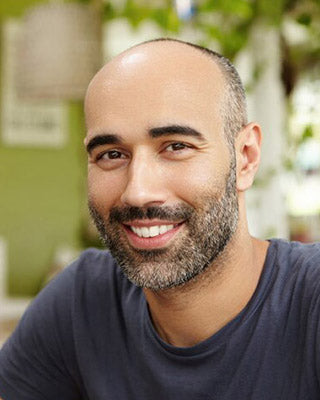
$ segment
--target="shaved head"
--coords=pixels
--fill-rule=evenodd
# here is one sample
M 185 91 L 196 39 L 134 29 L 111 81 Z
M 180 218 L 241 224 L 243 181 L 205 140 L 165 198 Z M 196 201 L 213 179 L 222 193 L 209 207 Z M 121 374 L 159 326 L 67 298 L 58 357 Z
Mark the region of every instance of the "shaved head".
M 99 76 L 101 72 L 107 70 L 109 65 L 120 62 L 123 66 L 132 64 L 143 60 L 143 55 L 138 53 L 136 49 L 143 48 L 153 47 L 154 54 L 158 55 L 158 59 L 163 62 L 168 58 L 168 62 L 173 53 L 176 57 L 175 62 L 179 65 L 179 55 L 184 49 L 188 48 L 199 53 L 214 64 L 219 70 L 223 78 L 223 85 L 221 92 L 220 111 L 222 119 L 225 137 L 230 149 L 233 150 L 234 140 L 237 134 L 247 123 L 247 114 L 245 92 L 239 74 L 231 62 L 227 58 L 216 52 L 204 47 L 180 40 L 169 38 L 160 38 L 147 41 L 136 45 L 125 51 L 106 64 L 98 73 L 92 82 Z M 195 67 L 193 79 L 196 79 L 196 74 L 201 74 L 201 69 L 198 69 L 197 57 L 194 57 L 191 61 Z M 210 80 L 216 81 L 216 75 L 213 73 L 206 73 L 206 79 L 209 83 Z M 184 60 L 180 60 L 180 69 L 190 68 L 190 64 L 183 65 Z M 217 102 L 217 98 L 213 92 L 211 102 Z M 155 70 L 159 67 L 155 60 L 153 67 Z M 148 79 L 150 72 L 146 72 L 145 78 Z M 162 55 L 161 48 L 165 51 L 165 56 Z M 212 72 L 218 72 L 213 69 Z
M 236 69 L 229 59 L 220 54 L 219 53 L 205 47 L 181 40 L 169 38 L 159 38 L 157 39 L 150 40 L 137 45 L 138 46 L 149 43 L 164 42 L 174 42 L 189 46 L 201 52 L 205 55 L 209 57 L 212 61 L 216 62 L 225 78 L 225 86 L 224 98 L 221 111 L 223 116 L 225 133 L 228 144 L 232 147 L 234 143 L 234 139 L 239 130 L 247 124 L 247 112 L 245 92 L 241 79 Z

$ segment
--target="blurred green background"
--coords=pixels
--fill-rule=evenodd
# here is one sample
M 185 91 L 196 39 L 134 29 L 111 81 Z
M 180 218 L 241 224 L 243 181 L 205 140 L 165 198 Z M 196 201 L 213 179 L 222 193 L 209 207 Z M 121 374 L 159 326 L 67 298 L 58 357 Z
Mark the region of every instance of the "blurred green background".
M 18 146 L 7 146 L 0 141 L 0 236 L 5 238 L 7 245 L 7 261 L 9 268 L 7 287 L 8 293 L 13 296 L 28 296 L 35 295 L 44 283 L 53 263 L 56 250 L 62 246 L 77 248 L 81 246 L 79 236 L 84 207 L 86 203 L 85 178 L 86 158 L 82 148 L 85 131 L 83 115 L 83 105 L 81 101 L 65 102 L 66 136 L 66 144 L 61 148 Z M 0 1 L 0 15 L 2 26 L 8 18 L 22 18 L 25 11 L 31 6 L 45 1 L 26 0 Z M 0 76 L 0 91 L 3 83 Z M 0 54 L 0 64 L 4 62 Z

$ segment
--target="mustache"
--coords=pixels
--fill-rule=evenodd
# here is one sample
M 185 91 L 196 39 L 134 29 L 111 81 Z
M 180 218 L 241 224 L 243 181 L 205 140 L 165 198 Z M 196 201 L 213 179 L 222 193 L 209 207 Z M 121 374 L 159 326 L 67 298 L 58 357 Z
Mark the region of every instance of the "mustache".
M 189 219 L 194 212 L 194 208 L 190 206 L 186 205 L 178 205 L 173 207 L 166 206 L 156 207 L 158 206 L 153 206 L 145 208 L 142 208 L 134 206 L 118 207 L 114 207 L 110 210 L 109 219 L 110 222 L 115 222 L 122 223 L 132 221 L 138 219 L 151 219 L 168 220 L 177 221 Z

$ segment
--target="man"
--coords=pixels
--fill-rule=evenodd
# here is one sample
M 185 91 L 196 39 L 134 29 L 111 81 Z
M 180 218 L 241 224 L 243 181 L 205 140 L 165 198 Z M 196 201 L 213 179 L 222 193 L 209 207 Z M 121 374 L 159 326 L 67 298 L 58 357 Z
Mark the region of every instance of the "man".
M 258 123 L 247 123 L 243 89 L 235 68 L 220 55 L 184 42 L 160 39 L 136 46 L 121 54 L 103 67 L 93 79 L 87 92 L 85 105 L 87 132 L 89 207 L 100 234 L 112 254 L 95 250 L 88 250 L 41 292 L 24 316 L 19 326 L 0 353 L 0 392 L 4 400 L 139 399 L 318 399 L 320 395 L 319 382 L 319 254 L 319 245 L 304 246 L 279 240 L 261 241 L 250 236 L 247 226 L 244 193 L 251 185 L 259 164 L 261 133 Z

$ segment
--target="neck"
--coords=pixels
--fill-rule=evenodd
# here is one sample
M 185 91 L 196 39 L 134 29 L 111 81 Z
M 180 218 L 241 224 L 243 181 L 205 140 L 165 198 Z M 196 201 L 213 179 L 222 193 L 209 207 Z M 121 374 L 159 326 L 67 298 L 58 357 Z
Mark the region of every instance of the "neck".
M 144 290 L 155 328 L 163 340 L 178 347 L 190 347 L 210 337 L 234 318 L 246 305 L 252 296 L 258 284 L 267 251 L 268 243 L 252 238 L 248 233 L 244 235 L 235 234 L 222 253 L 202 275 L 182 286 L 156 292 L 148 289 Z

